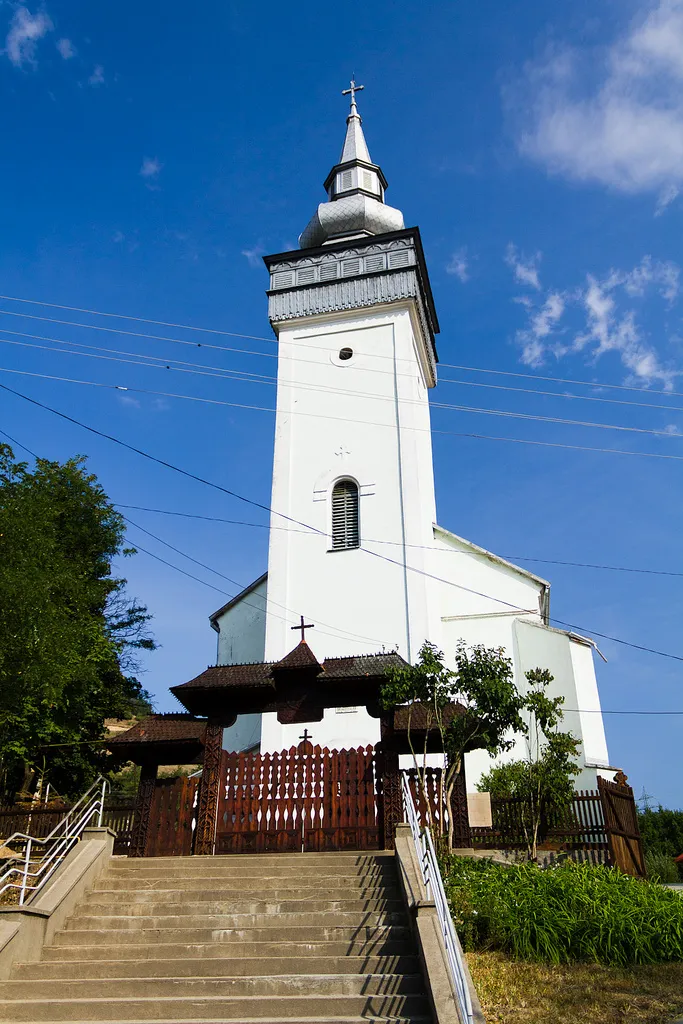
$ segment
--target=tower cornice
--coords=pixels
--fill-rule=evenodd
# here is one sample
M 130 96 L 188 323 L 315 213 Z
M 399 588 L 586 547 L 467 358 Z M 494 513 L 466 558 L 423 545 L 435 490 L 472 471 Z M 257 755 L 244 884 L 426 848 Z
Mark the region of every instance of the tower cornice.
M 435 340 L 439 325 L 419 230 L 413 227 L 379 235 L 364 235 L 302 250 L 294 250 L 262 257 L 271 277 L 269 290 L 269 318 L 273 328 L 285 321 L 354 309 L 369 309 L 412 298 L 417 305 L 425 343 L 433 372 L 438 359 Z

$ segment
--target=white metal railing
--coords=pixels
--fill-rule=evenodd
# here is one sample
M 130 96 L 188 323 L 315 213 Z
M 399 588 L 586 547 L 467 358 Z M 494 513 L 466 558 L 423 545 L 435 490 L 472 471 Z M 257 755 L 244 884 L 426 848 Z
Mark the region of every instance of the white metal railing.
M 461 1018 L 464 1024 L 472 1024 L 474 1018 L 466 968 L 464 962 L 462 948 L 455 929 L 447 900 L 431 834 L 420 822 L 410 788 L 407 774 L 402 772 L 402 792 L 405 819 L 410 826 L 421 871 L 422 879 L 428 895 L 434 902 L 446 952 L 448 964 Z
M 100 776 L 71 808 L 48 835 L 41 838 L 18 832 L 13 833 L 3 844 L 6 848 L 14 842 L 24 846 L 23 854 L 17 854 L 18 863 L 12 864 L 0 877 L 0 897 L 6 890 L 19 889 L 19 905 L 23 906 L 47 881 L 62 862 L 69 851 L 79 840 L 84 829 L 94 821 L 101 827 L 103 817 L 104 801 L 110 784 Z M 45 851 L 38 861 L 34 859 L 37 846 Z

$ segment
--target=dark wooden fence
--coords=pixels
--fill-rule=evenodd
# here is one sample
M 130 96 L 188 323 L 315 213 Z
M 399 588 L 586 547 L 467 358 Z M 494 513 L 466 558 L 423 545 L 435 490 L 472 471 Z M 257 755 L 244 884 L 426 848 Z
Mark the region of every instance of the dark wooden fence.
M 0 809 L 0 841 L 5 840 L 15 832 L 22 832 L 38 838 L 43 838 L 51 832 L 70 809 L 71 804 L 51 804 L 47 806 L 38 805 L 32 808 L 22 805 L 16 805 Z M 114 846 L 114 854 L 126 854 L 129 846 L 136 800 L 134 796 L 106 801 L 103 819 L 103 825 L 111 827 L 117 834 Z
M 640 877 L 645 877 L 645 867 L 632 788 L 622 783 L 613 783 L 598 777 L 599 790 L 574 792 L 571 804 L 563 809 L 548 809 L 542 816 L 538 839 L 539 855 L 544 859 L 551 859 L 556 854 L 568 854 L 573 860 L 617 866 L 623 872 Z M 469 827 L 469 840 L 475 849 L 527 850 L 527 841 L 524 825 L 526 807 L 520 798 L 492 798 L 492 827 Z M 413 797 L 423 822 L 428 823 L 427 800 L 433 825 L 446 831 L 448 815 L 442 804 L 440 785 L 441 769 L 427 767 L 425 781 L 426 797 L 418 783 L 414 769 L 408 772 Z
M 539 835 L 539 846 L 546 851 L 559 851 L 586 854 L 585 858 L 598 863 L 609 863 L 609 842 L 605 826 L 600 794 L 596 791 L 579 791 L 574 794 L 571 804 L 563 809 L 551 809 L 542 814 Z M 525 850 L 527 846 L 524 824 L 525 808 L 523 801 L 518 798 L 492 798 L 492 828 L 471 827 L 472 844 L 477 848 L 490 849 L 500 848 Z

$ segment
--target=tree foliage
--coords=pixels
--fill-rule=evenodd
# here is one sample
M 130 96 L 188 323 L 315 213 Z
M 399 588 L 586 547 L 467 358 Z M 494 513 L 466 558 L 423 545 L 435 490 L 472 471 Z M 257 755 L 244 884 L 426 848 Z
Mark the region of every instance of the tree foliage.
M 683 854 L 683 810 L 672 810 L 660 806 L 656 809 L 647 808 L 638 813 L 638 821 L 642 838 L 645 855 L 647 859 L 656 858 L 667 859 L 674 869 L 678 868 L 678 876 L 683 879 L 683 865 L 675 865 L 675 858 Z M 669 880 L 673 880 L 674 871 L 671 870 Z
M 149 617 L 145 608 L 125 595 L 125 580 L 111 575 L 112 559 L 124 553 L 124 523 L 93 474 L 87 473 L 83 457 L 61 464 L 39 458 L 32 472 L 25 463 L 16 463 L 10 447 L 0 444 L 0 794 L 10 800 L 17 789 L 25 790 L 33 773 L 44 774 L 62 796 L 75 795 L 106 763 L 101 743 L 105 717 L 123 718 L 149 710 L 148 696 L 134 675 L 134 651 L 156 647 L 147 627 Z
M 492 757 L 510 748 L 514 741 L 511 735 L 526 728 L 520 713 L 524 702 L 514 683 L 512 665 L 502 649 L 476 645 L 469 650 L 461 640 L 456 647 L 455 669 L 446 668 L 443 652 L 429 642 L 424 642 L 415 665 L 389 671 L 388 678 L 381 691 L 381 704 L 387 711 L 402 705 L 408 705 L 408 737 L 426 807 L 430 807 L 426 792 L 425 775 L 428 728 L 438 728 L 446 758 L 442 781 L 442 797 L 450 808 L 455 781 L 462 768 L 464 754 L 476 749 L 485 749 Z M 426 718 L 421 768 L 411 739 L 411 724 L 418 705 Z M 444 712 L 447 705 L 459 703 L 461 713 L 445 721 Z M 449 814 L 448 847 L 453 847 L 453 820 Z
M 527 757 L 495 767 L 482 777 L 477 788 L 496 797 L 519 797 L 522 803 L 522 820 L 529 856 L 536 860 L 539 837 L 545 816 L 552 811 L 567 807 L 572 800 L 575 776 L 580 772 L 575 760 L 580 744 L 570 733 L 561 731 L 563 697 L 550 698 L 546 692 L 554 678 L 547 670 L 538 668 L 525 673 L 530 689 L 523 699 L 523 705 L 530 718 L 526 729 Z

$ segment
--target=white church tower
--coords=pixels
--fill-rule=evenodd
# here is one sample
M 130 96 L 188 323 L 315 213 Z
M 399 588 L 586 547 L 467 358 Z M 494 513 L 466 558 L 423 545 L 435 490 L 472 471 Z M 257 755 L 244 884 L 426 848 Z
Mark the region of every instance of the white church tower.
M 219 635 L 218 663 L 278 662 L 299 639 L 292 631 L 302 614 L 314 628 L 306 638 L 319 660 L 395 650 L 412 663 L 426 638 L 436 643 L 452 658 L 457 640 L 504 647 L 513 659 L 518 686 L 529 668 L 549 668 L 569 710 L 565 723 L 581 739 L 584 770 L 577 785 L 592 788 L 597 770 L 608 763 L 590 640 L 550 628 L 548 582 L 437 526 L 428 393 L 436 384 L 435 335 L 439 329 L 418 228 L 405 228 L 402 212 L 385 204 L 386 177 L 370 157 L 356 103 L 354 82 L 342 155 L 323 184 L 328 194 L 299 238 L 300 250 L 264 257 L 270 276 L 269 319 L 279 341 L 278 382 L 268 572 L 210 618 Z M 361 709 L 329 709 L 313 733 L 314 742 L 338 748 L 377 742 L 380 724 Z M 225 746 L 279 750 L 297 743 L 300 727 L 279 724 L 273 713 L 246 717 L 226 733 Z M 488 755 L 474 753 L 467 764 L 470 787 L 489 762 Z

